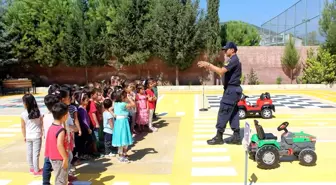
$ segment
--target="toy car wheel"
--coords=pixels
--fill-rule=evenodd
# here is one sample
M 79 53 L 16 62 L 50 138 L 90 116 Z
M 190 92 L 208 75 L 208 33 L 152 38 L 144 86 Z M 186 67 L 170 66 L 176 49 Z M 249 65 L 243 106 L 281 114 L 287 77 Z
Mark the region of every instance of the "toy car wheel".
M 280 162 L 280 156 L 278 151 L 276 147 L 275 146 L 267 145 L 269 146 L 264 146 L 257 151 L 256 156 L 256 161 L 261 169 L 272 169 L 277 168 Z
M 264 108 L 263 110 L 262 108 L 261 114 L 262 118 L 267 119 L 273 118 L 272 117 L 272 110 L 268 108 Z
M 238 112 L 238 114 L 240 119 L 245 119 L 246 117 L 246 111 L 245 110 L 240 108 Z
M 315 152 L 316 151 L 314 151 L 310 149 L 306 149 L 302 150 L 299 154 L 299 160 L 301 165 L 306 166 L 311 166 L 315 165 L 317 160 L 317 156 Z

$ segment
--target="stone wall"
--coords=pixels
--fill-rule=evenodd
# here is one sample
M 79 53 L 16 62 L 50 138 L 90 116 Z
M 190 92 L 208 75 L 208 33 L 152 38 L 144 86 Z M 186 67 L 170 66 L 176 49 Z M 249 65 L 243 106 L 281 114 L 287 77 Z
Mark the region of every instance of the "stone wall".
M 157 78 L 161 77 L 165 81 L 169 81 L 175 84 L 175 68 L 170 67 L 157 58 L 151 58 L 145 65 L 129 66 L 124 67 L 119 70 L 117 70 L 112 66 L 80 68 L 74 67 L 58 66 L 50 68 L 45 67 L 35 66 L 29 68 L 11 69 L 10 74 L 14 77 L 24 77 L 22 76 L 38 78 L 40 85 L 47 85 L 51 83 L 71 83 L 84 84 L 87 78 L 89 82 L 98 81 L 109 79 L 113 75 L 117 75 L 124 76 L 132 80 L 141 78 L 152 77 Z M 238 47 L 238 55 L 242 63 L 244 75 L 249 74 L 251 67 L 255 70 L 260 81 L 264 84 L 274 84 L 278 76 L 282 77 L 283 81 L 282 83 L 290 83 L 290 81 L 283 71 L 281 65 L 281 57 L 283 53 L 284 47 L 273 46 L 271 47 Z M 200 55 L 195 61 L 191 67 L 183 71 L 179 71 L 179 79 L 180 85 L 198 85 L 202 76 L 207 76 L 206 84 L 210 85 L 214 85 L 218 76 L 198 68 L 196 62 L 203 59 L 204 55 Z M 307 47 L 300 47 L 299 50 L 301 57 L 300 62 L 305 62 L 307 55 Z M 221 52 L 217 58 L 224 62 L 224 54 Z M 245 84 L 248 83 L 246 79 Z

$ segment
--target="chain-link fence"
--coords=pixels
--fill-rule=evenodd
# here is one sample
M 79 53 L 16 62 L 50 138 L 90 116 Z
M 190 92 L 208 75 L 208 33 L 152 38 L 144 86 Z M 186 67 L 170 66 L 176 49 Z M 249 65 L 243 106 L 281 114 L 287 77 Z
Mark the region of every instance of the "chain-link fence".
M 273 46 L 283 46 L 289 39 L 291 35 L 295 41 L 295 46 L 309 46 L 318 45 L 324 42 L 325 38 L 320 34 L 319 28 L 319 24 L 320 16 L 323 10 L 326 0 L 300 0 L 292 6 L 286 10 L 270 20 L 265 23 L 261 25 L 261 40 L 260 45 Z M 331 2 L 336 0 L 327 0 Z

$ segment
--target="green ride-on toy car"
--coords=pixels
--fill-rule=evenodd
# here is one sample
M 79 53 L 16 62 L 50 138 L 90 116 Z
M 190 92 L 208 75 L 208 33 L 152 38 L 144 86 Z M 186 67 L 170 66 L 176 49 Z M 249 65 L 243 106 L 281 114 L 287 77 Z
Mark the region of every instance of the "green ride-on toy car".
M 289 132 L 287 129 L 289 123 L 287 122 L 282 123 L 276 130 L 285 132 L 281 135 L 281 143 L 277 142 L 277 137 L 271 133 L 265 133 L 261 125 L 259 125 L 257 120 L 254 120 L 255 127 L 257 133 L 252 135 L 250 144 L 248 148 L 250 158 L 254 159 L 258 163 L 258 167 L 265 169 L 273 169 L 279 166 L 280 158 L 284 156 L 295 156 L 299 160 L 301 165 L 308 166 L 312 166 L 316 164 L 317 158 L 315 151 L 316 137 L 305 133 L 303 131 L 299 132 Z

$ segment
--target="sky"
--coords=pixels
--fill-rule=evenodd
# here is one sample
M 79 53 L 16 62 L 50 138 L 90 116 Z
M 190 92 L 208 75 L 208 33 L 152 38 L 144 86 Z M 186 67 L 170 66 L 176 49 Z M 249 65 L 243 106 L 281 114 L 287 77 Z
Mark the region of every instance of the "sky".
M 220 22 L 224 22 L 232 20 L 238 20 L 253 24 L 257 26 L 261 26 L 262 24 L 276 16 L 297 2 L 299 0 L 220 0 L 220 4 L 219 11 Z M 206 9 L 207 0 L 200 0 L 200 7 Z

